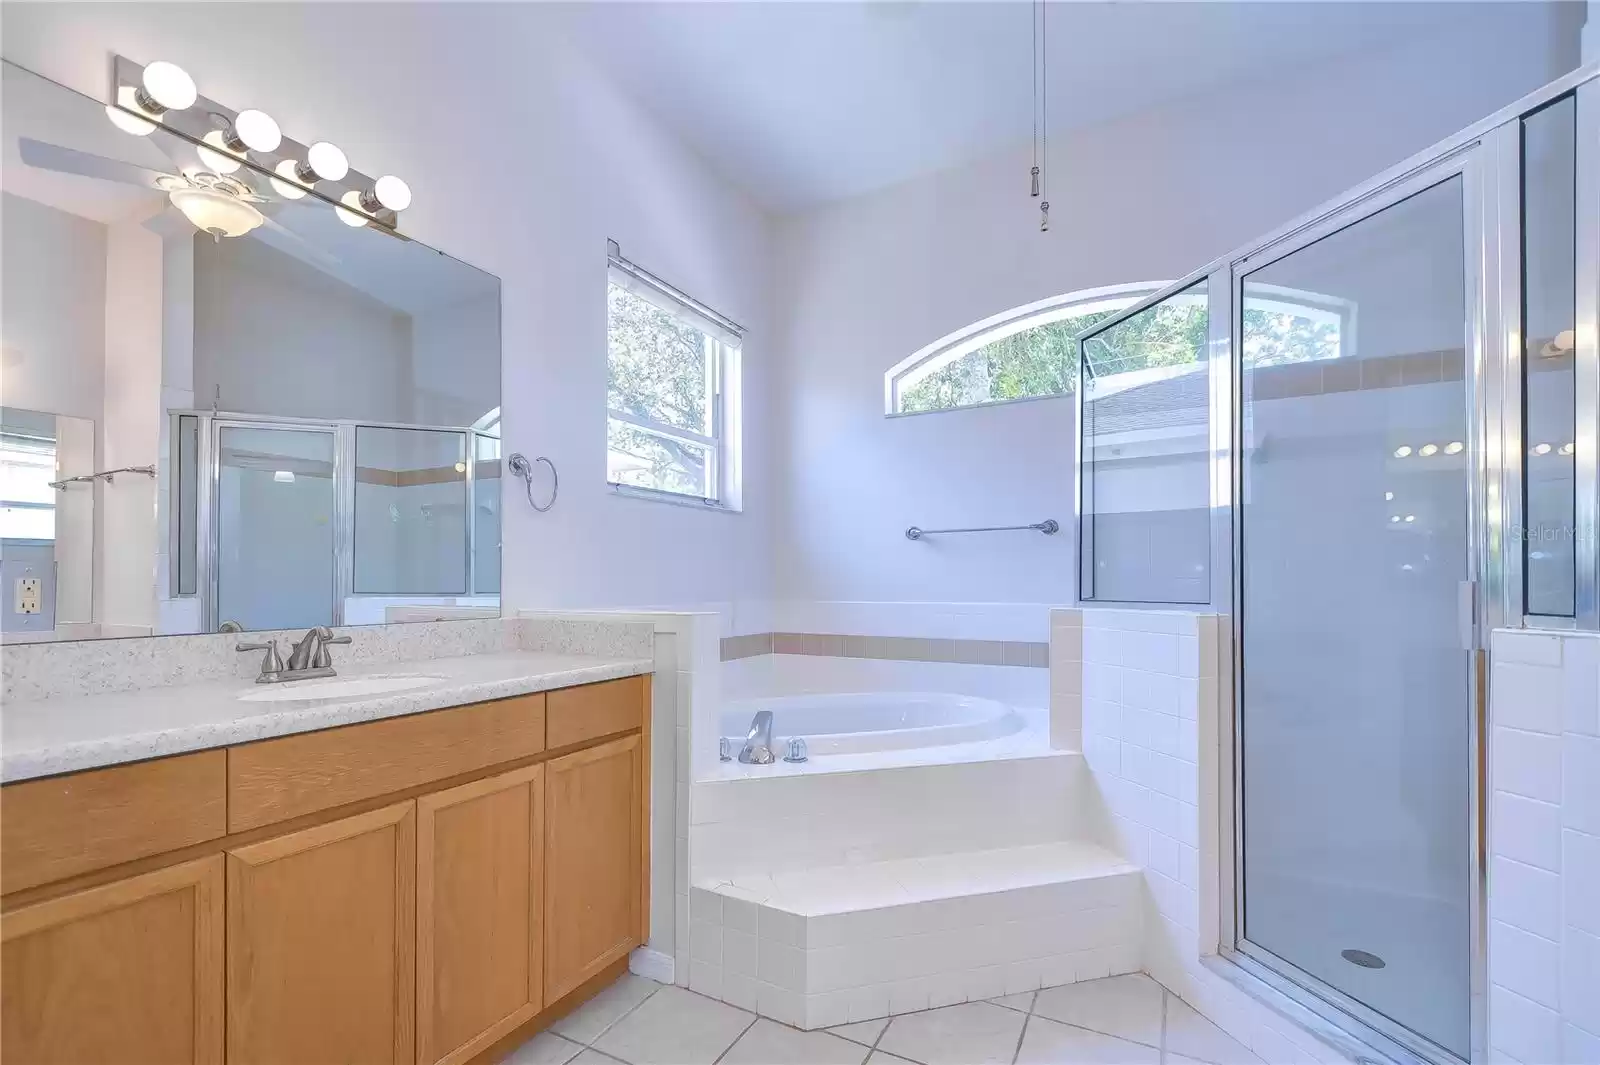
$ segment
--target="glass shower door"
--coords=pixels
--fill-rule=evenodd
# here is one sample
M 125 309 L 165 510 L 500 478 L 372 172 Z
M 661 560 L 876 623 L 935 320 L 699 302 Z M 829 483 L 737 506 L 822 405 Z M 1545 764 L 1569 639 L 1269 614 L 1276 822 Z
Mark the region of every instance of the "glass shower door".
M 1472 653 L 1462 635 L 1463 583 L 1472 578 L 1469 527 L 1471 460 L 1463 179 L 1458 173 L 1361 215 L 1306 244 L 1240 270 L 1240 650 L 1242 661 L 1239 731 L 1241 919 L 1240 952 L 1412 1046 L 1411 1032 L 1458 1058 L 1469 1058 L 1471 1036 L 1470 896 Z
M 335 432 L 328 430 L 221 424 L 217 426 L 216 534 L 216 624 L 235 621 L 246 630 L 303 628 L 336 624 L 335 547 L 338 515 Z

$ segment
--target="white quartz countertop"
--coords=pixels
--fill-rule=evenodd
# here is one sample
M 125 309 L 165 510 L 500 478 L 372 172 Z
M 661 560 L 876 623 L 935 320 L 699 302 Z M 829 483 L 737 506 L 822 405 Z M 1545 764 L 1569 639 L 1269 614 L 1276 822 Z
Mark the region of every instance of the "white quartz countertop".
M 245 680 L 230 680 L 85 696 L 6 702 L 0 708 L 0 781 L 10 782 L 188 752 L 647 673 L 653 669 L 651 660 L 521 651 L 511 651 L 407 662 L 378 662 L 339 668 L 339 678 L 418 676 L 436 678 L 421 686 L 389 693 L 259 702 L 240 699 L 268 687 Z

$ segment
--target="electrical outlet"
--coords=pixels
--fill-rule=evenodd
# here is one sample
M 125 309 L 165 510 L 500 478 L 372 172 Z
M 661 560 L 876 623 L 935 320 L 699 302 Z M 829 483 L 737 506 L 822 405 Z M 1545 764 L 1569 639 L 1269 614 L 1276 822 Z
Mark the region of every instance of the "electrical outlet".
M 18 614 L 39 614 L 42 608 L 42 581 L 38 578 L 19 578 L 16 582 L 14 612 Z

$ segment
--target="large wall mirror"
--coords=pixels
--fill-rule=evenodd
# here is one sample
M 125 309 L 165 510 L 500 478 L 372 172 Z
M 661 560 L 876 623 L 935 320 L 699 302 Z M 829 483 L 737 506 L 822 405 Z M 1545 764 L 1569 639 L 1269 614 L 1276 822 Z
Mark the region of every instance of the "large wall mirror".
M 0 326 L 0 556 L 3 642 L 362 624 L 500 613 L 500 281 L 445 254 L 375 227 L 349 225 L 323 203 L 159 127 L 136 136 L 112 124 L 103 104 L 6 62 L 0 104 L 4 319 Z M 201 230 L 172 190 L 215 186 L 257 214 L 244 234 L 219 237 Z

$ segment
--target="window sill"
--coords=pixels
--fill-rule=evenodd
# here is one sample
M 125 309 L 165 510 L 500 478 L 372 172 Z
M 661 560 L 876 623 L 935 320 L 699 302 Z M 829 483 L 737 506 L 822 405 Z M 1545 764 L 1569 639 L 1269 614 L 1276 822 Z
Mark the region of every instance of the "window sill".
M 633 486 L 607 482 L 607 486 L 615 496 L 660 503 L 703 511 L 726 513 L 741 513 L 743 509 L 723 502 Z

